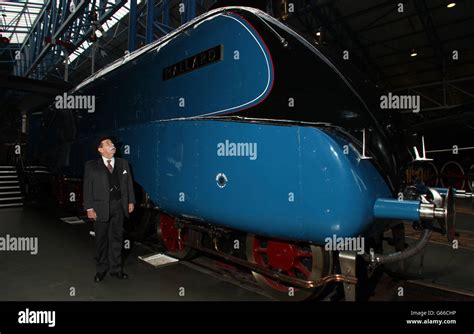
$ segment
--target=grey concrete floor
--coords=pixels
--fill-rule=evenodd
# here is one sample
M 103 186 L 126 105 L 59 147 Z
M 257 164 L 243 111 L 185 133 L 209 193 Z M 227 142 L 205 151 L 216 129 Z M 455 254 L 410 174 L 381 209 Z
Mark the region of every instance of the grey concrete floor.
M 456 228 L 462 231 L 469 231 L 474 232 L 474 200 L 469 199 L 456 199 L 456 207 L 457 211 L 456 218 Z
M 201 272 L 179 263 L 159 268 L 155 268 L 138 259 L 138 256 L 150 254 L 148 249 L 133 245 L 126 257 L 124 269 L 130 276 L 129 280 L 123 281 L 108 276 L 99 285 L 93 282 L 95 267 L 93 258 L 94 252 L 94 237 L 89 235 L 90 224 L 71 225 L 61 221 L 49 210 L 42 210 L 32 208 L 0 210 L 0 236 L 38 237 L 39 243 L 39 252 L 36 256 L 26 252 L 0 251 L 0 301 L 176 301 L 264 301 L 268 298 Z M 474 291 L 474 251 L 463 249 L 455 250 L 448 246 L 434 243 L 430 243 L 422 253 L 406 261 L 404 277 L 441 284 L 453 288 Z M 460 214 L 458 218 L 458 226 L 467 231 L 474 231 L 474 215 Z M 184 288 L 185 296 L 179 296 L 180 288 Z M 420 273 L 420 262 L 423 253 L 423 266 Z M 407 239 L 407 243 L 413 243 L 414 239 Z M 73 288 L 76 296 L 70 296 Z M 393 271 L 399 271 L 394 266 Z
M 54 217 L 47 211 L 29 208 L 22 209 L 4 209 L 0 211 L 0 236 L 38 237 L 38 255 L 32 255 L 28 252 L 0 251 L 0 301 L 184 301 L 252 301 L 269 300 L 264 297 L 237 286 L 202 273 L 179 263 L 156 268 L 138 259 L 139 255 L 149 255 L 150 251 L 135 245 L 131 249 L 124 262 L 124 271 L 130 275 L 129 279 L 124 281 L 108 276 L 99 284 L 92 282 L 95 274 L 94 253 L 94 237 L 90 235 L 87 224 L 73 225 L 65 223 Z M 184 288 L 184 296 L 179 295 L 180 288 Z M 75 296 L 71 296 L 71 291 L 75 291 Z
M 455 249 L 447 244 L 443 244 L 430 242 L 423 251 L 411 258 L 405 261 L 405 268 L 403 276 L 432 283 L 436 283 L 451 288 L 460 289 L 474 292 L 474 250 L 470 249 L 460 248 Z M 456 228 L 463 234 L 474 234 L 474 213 L 457 213 L 456 224 Z M 400 268 L 396 264 L 388 266 L 395 271 L 400 272 Z M 407 238 L 407 243 L 412 244 L 416 240 Z M 387 245 L 387 251 L 392 248 Z

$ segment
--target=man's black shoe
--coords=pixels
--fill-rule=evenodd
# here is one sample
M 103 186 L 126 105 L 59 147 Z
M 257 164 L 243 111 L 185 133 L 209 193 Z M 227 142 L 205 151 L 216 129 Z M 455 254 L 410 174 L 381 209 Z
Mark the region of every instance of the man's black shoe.
M 97 283 L 101 282 L 104 278 L 106 274 L 106 272 L 97 272 L 94 278 L 94 281 Z
M 128 279 L 128 275 L 122 271 L 115 273 L 110 273 L 110 275 L 119 279 Z

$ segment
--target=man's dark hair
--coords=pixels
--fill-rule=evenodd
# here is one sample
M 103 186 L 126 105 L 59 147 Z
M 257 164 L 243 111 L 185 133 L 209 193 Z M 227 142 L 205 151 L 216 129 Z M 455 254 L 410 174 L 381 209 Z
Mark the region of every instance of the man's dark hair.
M 103 136 L 99 138 L 97 142 L 97 148 L 98 148 L 102 147 L 102 143 L 103 141 L 108 139 L 112 141 L 113 142 L 114 142 L 113 138 L 110 136 Z

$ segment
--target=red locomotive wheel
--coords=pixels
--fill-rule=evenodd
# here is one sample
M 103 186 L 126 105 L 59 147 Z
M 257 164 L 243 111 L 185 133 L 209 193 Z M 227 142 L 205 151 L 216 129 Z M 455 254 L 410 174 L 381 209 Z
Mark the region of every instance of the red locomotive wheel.
M 159 215 L 159 222 L 157 230 L 158 234 L 162 241 L 163 245 L 167 251 L 168 254 L 174 257 L 181 259 L 188 259 L 194 257 L 197 252 L 190 247 L 184 244 L 187 241 L 193 241 L 194 239 L 199 237 L 199 233 L 188 229 L 189 228 L 184 228 L 180 231 L 176 226 L 176 220 L 175 218 L 160 212 Z
M 249 234 L 247 238 L 247 257 L 248 261 L 261 265 L 267 268 L 287 275 L 305 280 L 317 280 L 332 273 L 332 255 L 319 246 L 311 245 L 308 243 L 298 243 L 275 240 Z M 319 287 L 311 289 L 302 289 L 298 288 L 290 289 L 291 287 L 282 283 L 255 272 L 252 274 L 265 291 L 273 297 L 279 300 L 302 300 L 316 297 L 323 292 L 324 287 Z
M 451 186 L 456 189 L 463 190 L 465 185 L 465 173 L 463 167 L 458 163 L 454 161 L 449 161 L 442 166 L 441 173 L 441 183 L 442 187 L 447 187 Z

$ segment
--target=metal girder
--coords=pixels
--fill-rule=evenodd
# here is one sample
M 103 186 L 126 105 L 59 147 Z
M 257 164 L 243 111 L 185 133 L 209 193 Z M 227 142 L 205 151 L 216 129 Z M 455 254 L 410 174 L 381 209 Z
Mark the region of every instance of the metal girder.
M 445 65 L 445 61 L 444 56 L 445 54 L 444 49 L 433 22 L 432 16 L 425 0 L 414 0 L 416 11 L 421 22 L 424 30 L 429 41 L 434 51 L 436 60 L 441 69 L 443 69 Z
M 360 29 L 359 32 L 363 32 L 376 29 L 383 27 L 390 26 L 390 25 L 411 19 L 419 15 L 416 13 L 412 13 L 414 14 L 409 14 L 401 16 L 397 18 L 386 21 L 384 21 L 380 23 L 375 25 L 373 24 L 368 25 Z M 431 7 L 433 11 L 446 8 L 446 3 L 440 3 L 442 4 Z M 456 1 L 461 3 L 464 1 Z M 391 0 L 393 5 L 395 5 L 392 0 Z M 402 3 L 405 1 L 401 1 Z
M 145 43 L 147 44 L 152 42 L 153 40 L 153 31 L 154 15 L 155 11 L 154 4 L 154 0 L 147 0 L 147 7 L 146 28 L 146 39 Z
M 425 0 L 414 0 L 415 4 L 416 11 L 426 34 L 426 36 L 433 50 L 435 57 L 435 62 L 438 68 L 441 72 L 442 77 L 445 79 L 443 86 L 444 105 L 446 106 L 447 102 L 447 96 L 448 88 L 446 82 L 446 66 L 445 51 L 442 43 L 435 26 L 428 6 Z
M 418 95 L 428 102 L 429 106 L 425 106 L 421 111 L 426 111 L 445 110 L 453 108 L 460 105 L 474 103 L 474 91 L 470 91 L 466 88 L 460 87 L 460 84 L 470 84 L 474 83 L 474 76 L 467 76 L 469 77 L 447 80 L 443 80 L 411 86 L 397 88 L 392 90 L 393 93 L 405 93 L 409 95 L 415 94 Z M 458 94 L 453 94 L 454 92 L 458 92 Z
M 90 37 L 93 31 L 92 21 L 93 19 L 92 14 L 97 12 L 97 21 L 101 24 L 105 23 L 120 8 L 126 4 L 126 0 L 108 1 L 102 0 L 98 2 L 94 0 L 49 0 L 39 15 L 27 37 L 20 48 L 20 59 L 16 62 L 14 70 L 15 75 L 41 79 L 45 77 L 57 67 L 64 60 L 67 53 L 63 48 L 70 48 L 69 53 L 76 49 L 85 41 Z
M 151 42 L 179 27 L 181 20 L 178 6 L 181 3 L 185 4 L 186 9 L 188 4 L 182 0 L 150 0 L 149 4 L 154 6 L 153 19 L 153 27 L 152 31 L 148 29 L 148 24 L 147 20 L 148 12 L 148 3 L 137 1 L 136 12 L 136 29 L 130 28 L 130 13 L 121 20 L 114 29 L 116 33 L 103 39 L 99 39 L 100 43 L 97 50 L 103 50 L 110 54 L 114 55 L 100 66 L 95 65 L 96 70 L 114 59 L 123 55 L 123 49 L 105 49 L 106 46 L 111 44 L 115 37 L 117 37 L 118 27 L 122 24 L 124 28 L 120 31 L 120 35 L 128 36 L 128 41 L 125 36 L 125 39 L 130 45 L 125 44 L 125 48 L 131 51 L 135 49 L 145 41 L 150 38 L 148 34 L 153 33 Z M 86 72 L 80 67 L 91 60 L 90 55 L 94 52 L 84 52 L 80 55 L 81 59 L 73 62 L 68 68 L 72 78 L 77 74 L 81 76 Z M 207 0 L 191 0 L 196 4 L 194 14 L 191 4 L 191 14 L 188 13 L 186 19 L 190 19 L 206 10 L 204 5 L 215 2 Z M 103 5 L 109 3 L 105 0 L 93 0 L 95 3 L 95 7 L 99 15 L 104 15 L 108 9 Z M 65 67 L 56 65 L 47 75 L 51 77 L 55 77 L 61 79 L 65 76 L 61 74 Z M 89 23 L 83 19 L 82 23 L 74 26 L 72 34 L 73 36 L 78 27 Z M 135 48 L 128 49 L 133 44 Z M 95 44 L 91 44 L 91 51 Z
M 162 21 L 164 25 L 169 26 L 170 22 L 170 6 L 169 1 L 165 0 L 163 3 L 163 12 Z
M 422 28 L 424 29 L 417 30 L 411 31 L 413 32 L 406 33 L 389 38 L 383 40 L 371 42 L 365 45 L 368 49 L 369 48 L 379 45 L 386 45 L 387 42 L 391 42 L 410 37 L 417 35 L 424 34 L 426 33 L 426 28 Z M 438 29 L 443 29 L 445 28 L 455 26 L 453 25 L 465 24 L 470 21 L 473 21 L 474 19 L 473 17 L 468 17 L 463 19 L 438 25 Z M 429 45 L 433 48 L 433 42 L 432 44 L 431 39 L 429 39 L 430 43 Z M 406 49 L 404 52 L 406 53 Z
M 137 42 L 136 38 L 137 36 L 137 19 L 138 15 L 137 0 L 130 0 L 129 21 L 128 45 L 128 50 L 129 52 L 133 52 L 136 48 Z
M 196 0 L 187 0 L 187 7 L 185 11 L 186 15 L 186 22 L 188 22 L 192 20 L 196 15 Z
M 118 22 L 116 26 L 115 31 L 113 34 L 113 37 L 103 44 L 101 44 L 99 49 L 104 49 L 114 41 L 114 39 L 119 37 L 123 34 L 125 35 L 129 32 L 128 26 L 125 27 L 121 29 L 119 29 L 121 22 Z M 73 63 L 70 69 L 76 74 L 82 75 L 86 72 L 78 69 L 82 67 L 82 65 L 83 65 L 89 61 L 89 57 L 83 57 L 79 60 Z M 114 52 L 117 54 L 113 55 L 118 58 L 122 56 L 123 54 L 120 50 L 120 53 L 117 49 L 113 48 L 109 49 L 111 50 L 107 50 L 107 53 Z M 127 25 L 123 23 L 122 25 Z
M 39 10 L 41 10 L 43 4 L 31 3 L 24 3 L 4 2 L 0 1 L 0 33 L 4 34 L 4 32 L 11 42 L 14 38 L 19 40 L 18 35 L 21 34 L 27 34 L 30 30 L 30 26 L 33 23 L 31 18 L 32 14 L 34 18 Z M 20 25 L 20 22 L 23 22 L 27 25 Z M 28 18 L 30 22 L 30 25 L 26 22 Z M 6 19 L 8 13 L 9 20 Z
M 353 19 L 351 18 L 357 17 L 368 14 L 368 13 L 389 7 L 392 12 L 394 7 L 398 4 L 393 1 L 394 0 L 385 0 L 384 2 L 380 3 L 374 5 L 352 13 L 344 16 L 343 18 L 346 20 Z M 402 3 L 406 2 L 406 0 L 401 0 Z M 378 18 L 374 19 L 377 20 Z
M 473 82 L 474 84 L 474 76 L 468 76 L 466 77 L 460 78 L 443 81 L 439 81 L 410 86 L 404 87 L 395 88 L 392 92 L 398 92 L 404 90 L 408 90 L 425 88 L 429 87 L 438 86 L 445 82 L 448 84 L 458 84 L 461 82 Z
M 391 79 L 397 77 L 410 76 L 417 76 L 417 75 L 435 71 L 440 68 L 438 66 L 434 66 L 432 67 L 427 68 L 417 71 L 410 71 L 402 72 L 391 75 L 387 75 L 386 77 L 387 79 Z M 470 60 L 472 61 L 459 62 L 453 63 L 446 65 L 446 68 L 454 68 L 467 65 L 471 65 L 474 64 L 474 61 Z
M 129 18 L 129 51 L 135 50 L 136 46 L 136 40 L 138 33 L 138 29 L 137 24 L 144 28 L 146 32 L 145 39 L 145 44 L 151 43 L 154 39 L 154 32 L 156 28 L 159 31 L 161 35 L 171 32 L 176 27 L 170 27 L 171 5 L 172 0 L 162 0 L 155 4 L 155 0 L 148 0 L 146 6 L 146 15 L 143 10 L 143 7 L 140 11 L 136 5 L 136 0 L 131 0 L 130 4 L 131 6 Z M 177 4 L 181 25 L 193 19 L 196 15 L 196 2 L 199 0 L 182 0 Z M 145 17 L 146 17 L 146 23 L 139 21 Z
M 384 54 L 375 57 L 373 58 L 377 60 L 398 55 L 405 54 L 406 56 L 407 51 L 405 50 L 396 50 L 396 51 Z M 474 37 L 474 33 L 470 33 L 472 34 L 463 34 L 463 35 L 447 39 L 445 39 L 445 43 L 448 44 L 457 41 L 465 39 L 469 39 L 473 37 Z M 430 45 L 428 44 L 424 44 L 422 45 L 418 45 L 416 49 L 420 50 L 424 48 L 430 47 Z M 463 50 L 472 50 L 472 48 L 467 48 Z M 458 48 L 459 52 L 461 49 Z
M 146 23 L 142 22 L 145 16 L 143 12 L 139 12 L 138 19 L 138 24 L 146 30 L 146 38 L 145 43 L 147 44 L 152 42 L 156 36 L 161 36 L 167 34 L 173 30 L 178 28 L 179 24 L 183 24 L 195 18 L 198 14 L 198 4 L 203 9 L 205 0 L 186 0 L 178 1 L 164 0 L 160 1 L 148 0 L 147 4 L 146 19 Z M 176 10 L 176 14 L 178 14 L 178 25 L 173 27 L 169 19 L 173 17 L 171 10 Z M 215 3 L 215 1 L 207 1 L 211 3 Z M 153 19 L 149 21 L 148 16 Z M 172 6 L 172 1 L 176 5 Z

